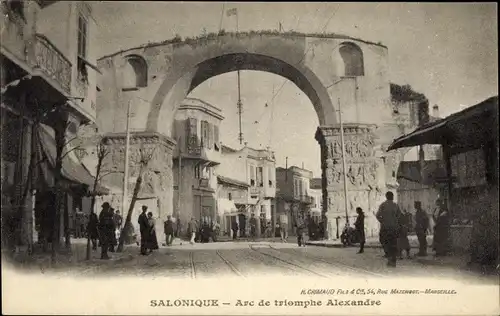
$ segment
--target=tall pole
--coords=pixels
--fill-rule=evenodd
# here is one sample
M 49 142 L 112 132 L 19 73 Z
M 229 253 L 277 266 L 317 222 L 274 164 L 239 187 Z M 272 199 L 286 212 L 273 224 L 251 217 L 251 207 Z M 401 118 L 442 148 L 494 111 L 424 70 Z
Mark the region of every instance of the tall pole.
M 342 117 L 341 103 L 339 97 L 338 101 L 339 109 L 340 132 L 341 139 L 342 157 L 343 172 L 344 184 L 344 191 L 345 209 L 346 223 L 346 227 L 349 223 L 348 210 L 348 200 L 347 179 L 347 173 L 346 168 L 347 170 L 345 155 L 345 150 L 344 133 Z
M 129 163 L 129 158 L 130 136 L 130 116 L 132 100 L 130 100 L 128 104 L 127 116 L 126 133 L 125 155 L 124 177 L 123 182 L 123 190 L 122 205 L 122 209 L 125 210 L 127 209 L 126 202 L 128 195 L 128 185 Z
M 238 19 L 239 20 L 238 16 L 238 12 L 236 9 L 236 15 L 235 13 L 236 17 L 236 31 L 238 34 L 239 30 L 239 23 Z
M 180 216 L 181 200 L 181 187 L 182 181 L 181 183 L 182 173 L 182 156 L 181 141 L 181 137 L 179 137 L 178 142 L 179 155 L 178 176 L 178 201 L 176 218 L 178 221 Z
M 238 101 L 237 101 L 239 120 L 239 135 L 238 137 L 240 144 L 241 145 L 243 141 L 242 124 L 242 105 L 241 98 L 240 79 L 240 72 L 238 69 L 237 74 L 238 94 Z

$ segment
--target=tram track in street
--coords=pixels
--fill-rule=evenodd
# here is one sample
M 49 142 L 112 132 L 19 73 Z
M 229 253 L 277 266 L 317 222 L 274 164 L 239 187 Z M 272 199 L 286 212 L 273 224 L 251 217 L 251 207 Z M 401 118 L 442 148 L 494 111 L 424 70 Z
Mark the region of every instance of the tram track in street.
M 312 261 L 317 261 L 325 263 L 331 266 L 338 267 L 349 270 L 358 274 L 367 274 L 371 276 L 373 276 L 385 278 L 386 276 L 382 274 L 370 271 L 370 270 L 359 268 L 353 267 L 351 266 L 334 260 L 333 262 L 320 257 L 307 255 L 303 252 L 299 252 L 292 248 L 289 248 L 295 253 L 300 253 L 301 256 L 306 258 Z M 285 252 L 270 245 L 269 244 L 269 248 L 274 250 L 278 252 L 280 252 L 287 253 Z
M 222 255 L 219 250 L 216 250 L 216 253 L 219 258 L 230 268 L 233 273 L 240 277 L 245 277 L 232 263 L 223 256 Z
M 196 279 L 196 269 L 194 259 L 194 251 L 191 251 L 189 255 L 190 266 L 191 270 L 191 277 L 192 279 Z
M 263 248 L 261 247 L 256 247 L 252 245 L 250 245 L 250 249 L 253 251 L 265 256 L 269 257 L 277 261 L 284 263 L 297 269 L 297 268 L 301 270 L 306 271 L 311 274 L 324 278 L 331 278 L 331 277 L 310 269 L 297 264 L 274 255 L 262 251 L 256 250 L 259 248 Z M 264 248 L 266 248 L 277 250 L 270 246 L 272 245 L 268 245 Z

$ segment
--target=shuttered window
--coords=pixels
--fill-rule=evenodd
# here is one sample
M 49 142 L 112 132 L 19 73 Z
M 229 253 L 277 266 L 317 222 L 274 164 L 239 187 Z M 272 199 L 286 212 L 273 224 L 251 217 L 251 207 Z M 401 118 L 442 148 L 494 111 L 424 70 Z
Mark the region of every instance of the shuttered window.
M 197 119 L 195 118 L 190 118 L 186 120 L 186 132 L 187 138 L 186 136 L 187 143 L 187 147 L 190 148 L 195 148 L 197 145 L 197 139 L 198 141 L 197 134 Z
M 260 187 L 264 186 L 264 178 L 263 180 L 264 174 L 262 168 L 263 167 L 257 167 L 257 185 Z
M 213 133 L 214 132 L 213 129 L 214 126 L 212 124 L 208 123 L 207 122 L 208 132 L 208 138 L 207 147 L 208 149 L 212 149 L 214 140 Z
M 202 121 L 201 124 L 201 146 L 205 148 L 209 147 L 208 146 L 209 138 L 208 122 L 206 121 Z

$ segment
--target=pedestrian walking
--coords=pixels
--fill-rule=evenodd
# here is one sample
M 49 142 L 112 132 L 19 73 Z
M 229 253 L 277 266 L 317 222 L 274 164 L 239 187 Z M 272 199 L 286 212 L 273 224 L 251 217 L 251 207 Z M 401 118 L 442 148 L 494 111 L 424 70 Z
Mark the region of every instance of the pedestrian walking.
M 386 201 L 382 202 L 376 214 L 376 219 L 381 223 L 380 239 L 387 252 L 388 260 L 388 266 L 394 267 L 396 266 L 398 247 L 398 236 L 400 228 L 399 223 L 401 215 L 401 212 L 397 204 L 393 201 L 394 197 L 393 193 L 389 191 L 386 194 Z
M 356 207 L 356 212 L 358 215 L 354 224 L 356 234 L 357 234 L 360 245 L 360 247 L 358 253 L 360 254 L 364 252 L 364 247 L 366 239 L 365 236 L 365 231 L 364 226 L 365 216 L 363 211 L 361 207 Z
M 231 227 L 233 235 L 232 239 L 235 240 L 238 238 L 238 233 L 239 227 L 238 223 L 235 216 L 234 218 L 233 216 L 231 223 Z
M 155 219 L 153 217 L 153 213 L 149 211 L 147 215 L 148 219 L 148 235 L 146 248 L 148 249 L 149 253 L 151 253 L 155 250 L 159 249 L 156 233 L 155 225 L 156 223 Z
M 257 220 L 255 216 L 256 215 L 252 213 L 251 215 L 250 222 L 250 235 L 251 239 L 255 241 L 257 233 Z
M 198 228 L 197 227 L 197 223 L 194 217 L 192 217 L 191 220 L 188 225 L 188 231 L 190 239 L 190 243 L 193 244 L 195 243 L 195 239 Z
M 427 256 L 427 232 L 429 228 L 429 218 L 426 212 L 422 208 L 420 201 L 415 201 L 414 206 L 416 211 L 415 218 L 415 231 L 418 239 L 419 245 L 419 251 L 417 256 Z
M 411 254 L 410 253 L 411 249 L 408 237 L 409 230 L 410 228 L 411 218 L 411 214 L 410 214 L 405 210 L 404 210 L 400 219 L 400 229 L 398 239 L 398 244 L 399 258 L 403 260 L 403 251 L 406 251 L 406 256 L 409 260 L 411 258 Z
M 166 245 L 171 247 L 174 236 L 174 224 L 172 220 L 171 215 L 169 215 L 168 214 L 167 219 L 164 223 L 164 233 L 166 237 Z
M 307 226 L 304 217 L 303 210 L 297 217 L 296 221 L 296 225 L 297 241 L 299 247 L 301 246 L 305 247 L 305 231 L 307 228 Z
M 288 216 L 285 214 L 281 214 L 280 217 L 280 234 L 282 242 L 286 243 L 287 242 L 288 234 Z
M 435 223 L 433 243 L 433 247 L 436 256 L 444 256 L 448 254 L 449 250 L 449 234 L 450 218 L 446 203 L 446 201 L 441 197 L 439 197 L 436 202 L 438 215 L 434 217 Z
M 105 201 L 102 205 L 102 210 L 99 216 L 99 231 L 101 247 L 101 259 L 109 259 L 108 252 L 112 245 L 114 237 L 114 229 L 113 212 L 109 203 Z
M 140 244 L 140 251 L 141 255 L 147 255 L 147 240 L 149 233 L 149 224 L 147 216 L 147 206 L 143 205 L 142 208 L 142 212 L 139 216 L 138 218 L 138 222 L 140 230 L 140 239 L 141 237 Z
M 110 236 L 109 241 L 110 239 L 109 246 L 109 251 L 111 252 L 115 252 L 115 246 L 119 245 L 118 244 L 118 239 L 115 237 L 117 236 L 116 231 L 117 230 L 115 216 L 115 209 L 111 207 L 110 209 L 112 221 L 112 226 L 110 225 L 109 229 L 112 229 L 112 233 Z
M 97 245 L 99 237 L 98 227 L 99 225 L 99 221 L 96 213 L 92 211 L 90 212 L 87 228 L 87 235 L 88 233 L 92 244 L 92 249 L 95 250 L 97 249 Z

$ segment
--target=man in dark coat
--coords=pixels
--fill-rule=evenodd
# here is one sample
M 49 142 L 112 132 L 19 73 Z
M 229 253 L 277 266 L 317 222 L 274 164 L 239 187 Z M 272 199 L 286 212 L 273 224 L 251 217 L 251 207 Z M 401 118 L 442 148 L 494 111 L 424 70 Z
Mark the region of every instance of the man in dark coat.
M 415 219 L 415 232 L 417 236 L 419 243 L 419 251 L 417 256 L 427 256 L 427 232 L 429 228 L 429 218 L 425 211 L 422 208 L 420 201 L 415 201 L 414 206 L 416 210 Z
M 233 240 L 236 240 L 237 238 L 239 228 L 238 223 L 236 220 L 236 217 L 233 217 L 231 225 L 232 230 L 233 234 Z
M 363 211 L 361 207 L 356 207 L 356 211 L 358 215 L 354 224 L 355 228 L 355 231 L 358 237 L 360 245 L 360 248 L 358 252 L 360 254 L 364 252 L 364 247 L 366 239 L 365 237 L 365 233 L 364 224 L 365 216 Z
M 167 219 L 164 223 L 164 231 L 166 238 L 166 245 L 169 246 L 171 245 L 174 237 L 174 225 L 170 215 L 169 216 L 168 214 Z
M 307 225 L 305 220 L 305 216 L 303 212 L 302 212 L 297 216 L 296 221 L 296 229 L 298 246 L 304 246 L 305 248 L 305 232 L 307 228 Z
M 99 234 L 98 229 L 99 225 L 99 221 L 96 213 L 92 211 L 89 216 L 89 218 L 87 228 L 87 234 L 91 235 L 90 236 L 90 239 L 92 243 L 92 249 L 95 250 L 97 249 L 97 242 L 99 238 Z
M 257 226 L 257 220 L 255 216 L 256 215 L 252 213 L 251 215 L 250 222 L 250 233 L 252 240 L 255 240 L 256 236 Z
M 149 234 L 149 224 L 147 214 L 147 206 L 143 205 L 142 208 L 142 212 L 139 216 L 138 218 L 138 222 L 140 230 L 141 239 L 140 244 L 140 251 L 141 255 L 146 255 L 148 254 L 147 250 L 147 246 Z
M 101 242 L 101 259 L 109 259 L 108 251 L 112 246 L 113 241 L 114 237 L 114 229 L 113 212 L 108 202 L 104 202 L 102 206 L 102 210 L 99 216 L 99 231 Z
M 377 220 L 380 222 L 381 226 L 380 235 L 384 248 L 387 252 L 388 258 L 388 266 L 395 267 L 396 265 L 398 249 L 398 239 L 400 228 L 400 219 L 402 214 L 397 204 L 393 201 L 395 196 L 390 191 L 386 193 L 386 200 L 380 206 L 376 215 Z

